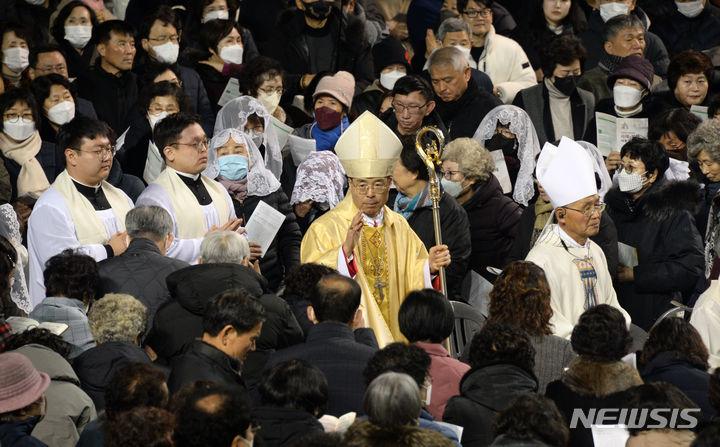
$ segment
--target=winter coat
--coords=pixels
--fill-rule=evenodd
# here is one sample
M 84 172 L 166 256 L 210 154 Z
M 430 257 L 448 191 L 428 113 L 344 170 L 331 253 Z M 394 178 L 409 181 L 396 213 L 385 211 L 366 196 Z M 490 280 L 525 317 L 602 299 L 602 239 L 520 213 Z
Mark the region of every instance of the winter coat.
M 218 71 L 212 66 L 198 62 L 192 67 L 199 76 L 206 91 L 213 116 L 216 116 L 221 107 L 218 103 L 225 89 L 231 78 L 239 79 L 242 72 L 243 65 L 239 64 L 224 64 L 222 72 Z
M 469 218 L 472 249 L 470 256 L 470 268 L 490 281 L 494 280 L 486 270 L 486 266 L 501 267 L 511 248 L 515 239 L 522 211 L 521 207 L 511 199 L 504 195 L 498 179 L 492 174 L 485 183 L 473 185 L 475 189 L 471 198 L 462 204 Z
M 460 395 L 454 397 L 449 400 L 444 412 L 443 421 L 464 427 L 461 442 L 464 447 L 474 447 L 489 446 L 493 440 L 492 423 L 497 413 L 506 407 L 515 397 L 528 393 L 533 393 L 537 391 L 538 382 L 533 373 L 513 364 L 499 363 L 471 369 L 463 378 L 460 384 Z
M 41 166 L 49 183 L 53 183 L 57 175 L 66 168 L 58 159 L 56 155 L 56 143 L 42 140 L 39 152 L 34 156 Z M 9 175 L 12 192 L 11 201 L 17 200 L 17 182 L 22 166 L 15 161 L 0 154 L 0 159 L 2 160 Z
M 260 260 L 260 270 L 268 282 L 270 288 L 273 292 L 279 289 L 285 276 L 291 267 L 300 264 L 300 247 L 302 238 L 293 209 L 290 205 L 288 197 L 280 187 L 279 189 L 265 196 L 247 196 L 242 203 L 234 199 L 232 200 L 237 217 L 242 219 L 244 224 L 248 222 L 260 201 L 264 202 L 271 207 L 285 215 L 285 220 L 264 255 Z
M 29 315 L 29 317 L 41 323 L 46 322 L 63 323 L 69 326 L 61 335 L 64 340 L 72 345 L 69 358 L 72 359 L 95 346 L 95 342 L 89 327 L 85 304 L 80 300 L 71 298 L 59 297 L 46 297 L 42 302 L 35 307 Z
M 674 299 L 682 301 L 689 296 L 697 282 L 704 273 L 704 255 L 702 239 L 698 233 L 692 214 L 701 201 L 698 183 L 686 181 L 678 182 L 659 179 L 637 200 L 633 202 L 630 196 L 613 187 L 606 195 L 607 212 L 613 218 L 618 234 L 618 241 L 635 248 L 637 252 L 638 265 L 634 267 L 634 282 L 620 284 L 617 297 L 621 305 L 631 316 L 634 323 L 645 330 L 649 329 L 662 312 L 670 308 L 670 301 Z
M 37 416 L 32 418 L 14 422 L 0 423 L 0 444 L 4 447 L 48 447 L 46 444 L 31 435 L 32 430 L 41 418 Z
M 77 443 L 80 434 L 89 422 L 97 418 L 95 406 L 92 400 L 80 387 L 80 381 L 69 363 L 59 354 L 47 347 L 37 344 L 28 344 L 14 351 L 28 357 L 36 369 L 49 375 L 51 382 L 45 393 L 47 401 L 47 413 L 31 432 L 34 437 L 51 446 L 73 446 Z
M 246 390 L 246 386 L 241 374 L 242 363 L 238 360 L 211 345 L 199 340 L 195 340 L 187 346 L 186 351 L 171 361 L 172 370 L 168 378 L 168 386 L 171 394 L 177 392 L 183 385 L 200 381 L 214 382 L 219 385 L 233 387 Z
M 553 381 L 559 379 L 563 371 L 577 355 L 573 352 L 570 340 L 550 334 L 549 335 L 535 336 L 531 337 L 531 341 L 535 350 L 535 361 L 534 372 L 538 380 L 538 392 L 544 393 L 548 384 Z
M 436 98 L 436 109 L 442 120 L 448 129 L 448 133 L 446 136 L 446 143 L 457 138 L 464 137 L 472 138 L 480 123 L 487 113 L 497 106 L 502 104 L 501 100 L 489 93 L 480 89 L 472 78 L 468 82 L 467 90 L 456 100 L 452 102 L 444 102 L 440 98 Z
M 459 387 L 460 382 L 465 374 L 470 370 L 470 366 L 450 356 L 448 352 L 441 343 L 414 342 L 413 344 L 422 348 L 431 357 L 431 364 L 428 373 L 433 380 L 433 386 L 431 394 L 431 402 L 426 407 L 427 412 L 433 416 L 436 420 L 442 420 L 443 413 L 448 400 L 452 397 L 460 394 Z
M 130 123 L 130 112 L 135 108 L 139 95 L 136 74 L 130 71 L 124 72 L 119 77 L 109 73 L 102 69 L 99 62 L 87 72 L 80 75 L 77 83 L 79 90 L 79 96 L 92 102 L 99 119 L 106 122 L 115 132 L 118 136 L 125 132 Z M 113 101 L 108 101 L 107 98 L 113 98 Z
M 711 13 L 707 6 L 699 15 L 693 18 L 686 17 L 678 12 L 676 8 L 670 13 L 658 18 L 651 26 L 652 31 L 656 33 L 664 43 L 671 58 L 682 50 L 691 49 L 702 51 L 720 45 L 720 20 Z
M 267 447 L 279 447 L 292 446 L 298 439 L 306 434 L 313 432 L 323 432 L 323 427 L 316 417 L 301 409 L 294 409 L 262 406 L 257 408 L 253 409 L 252 414 L 253 420 L 257 422 L 261 427 L 258 434 L 263 440 Z
M 82 388 L 92 399 L 98 412 L 104 409 L 105 403 L 105 387 L 112 376 L 124 364 L 137 362 L 150 363 L 151 361 L 147 354 L 138 346 L 128 342 L 108 341 L 84 352 L 73 361 L 73 368 L 79 379 Z
M 454 300 L 460 300 L 461 286 L 468 269 L 468 261 L 471 254 L 471 234 L 466 211 L 457 202 L 454 198 L 442 192 L 439 204 L 440 210 L 440 219 L 443 244 L 448 246 L 452 261 L 450 265 L 445 269 L 448 289 L 448 296 Z M 436 244 L 434 229 L 433 211 L 430 203 L 426 206 L 415 210 L 406 221 L 424 244 L 428 251 Z
M 151 328 L 155 312 L 169 297 L 166 281 L 167 276 L 173 272 L 188 266 L 186 262 L 163 256 L 155 242 L 145 238 L 136 238 L 131 240 L 127 250 L 120 255 L 101 261 L 98 265 L 101 281 L 102 296 L 108 293 L 125 293 L 131 295 L 147 307 L 147 334 Z

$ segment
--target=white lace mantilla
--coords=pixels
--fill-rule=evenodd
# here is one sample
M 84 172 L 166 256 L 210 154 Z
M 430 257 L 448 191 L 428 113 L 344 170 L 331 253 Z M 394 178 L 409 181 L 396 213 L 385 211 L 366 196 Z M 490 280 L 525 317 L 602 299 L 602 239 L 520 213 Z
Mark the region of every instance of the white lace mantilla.
M 330 151 L 321 151 L 313 152 L 298 166 L 296 180 L 290 201 L 291 206 L 311 199 L 318 204 L 325 204 L 331 209 L 344 199 L 345 172 L 337 156 Z

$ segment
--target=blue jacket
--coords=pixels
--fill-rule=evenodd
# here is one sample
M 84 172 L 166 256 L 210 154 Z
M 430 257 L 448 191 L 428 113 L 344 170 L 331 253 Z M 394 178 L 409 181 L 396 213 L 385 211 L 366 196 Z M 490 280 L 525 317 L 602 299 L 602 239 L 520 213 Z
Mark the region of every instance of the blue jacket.
M 31 435 L 32 430 L 39 421 L 40 417 L 39 416 L 32 418 L 20 421 L 9 423 L 0 424 L 0 444 L 4 447 L 47 447 L 47 445 L 32 436 Z

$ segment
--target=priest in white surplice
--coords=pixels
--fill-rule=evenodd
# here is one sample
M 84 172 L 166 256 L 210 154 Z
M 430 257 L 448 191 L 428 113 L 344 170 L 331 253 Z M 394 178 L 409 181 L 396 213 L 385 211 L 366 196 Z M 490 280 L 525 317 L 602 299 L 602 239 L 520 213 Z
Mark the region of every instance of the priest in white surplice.
M 84 117 L 78 117 L 60 128 L 57 138 L 58 148 L 64 150 L 66 168 L 40 197 L 34 207 L 29 220 L 28 235 L 30 279 L 30 294 L 33 307 L 45 298 L 43 275 L 45 261 L 67 249 L 72 249 L 90 256 L 98 261 L 123 253 L 127 246 L 124 222 L 126 213 L 133 207 L 132 200 L 122 191 L 105 182 L 112 166 L 114 150 L 109 141 L 106 127 L 102 122 Z
M 181 113 L 168 116 L 157 124 L 153 132 L 153 138 L 167 165 L 154 182 L 149 185 L 137 200 L 137 205 L 155 205 L 166 209 L 173 219 L 175 237 L 166 255 L 190 263 L 196 263 L 200 254 L 200 244 L 207 233 L 214 230 L 236 230 L 241 222 L 236 216 L 229 194 L 221 184 L 201 174 L 208 162 L 208 141 L 204 131 L 195 115 Z

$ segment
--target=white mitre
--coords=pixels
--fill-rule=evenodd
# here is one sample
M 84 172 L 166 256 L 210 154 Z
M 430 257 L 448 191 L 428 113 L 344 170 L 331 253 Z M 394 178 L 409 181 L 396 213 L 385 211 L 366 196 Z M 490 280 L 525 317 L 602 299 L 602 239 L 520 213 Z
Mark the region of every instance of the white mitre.
M 598 193 L 597 188 L 593 163 L 585 148 L 567 137 L 562 137 L 558 147 L 546 142 L 537 161 L 536 172 L 538 181 L 550 199 L 553 208 L 564 206 Z
M 335 151 L 348 177 L 353 178 L 378 178 L 390 176 L 394 165 L 400 155 L 402 148 L 402 143 L 391 129 L 372 113 L 367 110 L 351 124 L 343 133 L 335 145 Z

